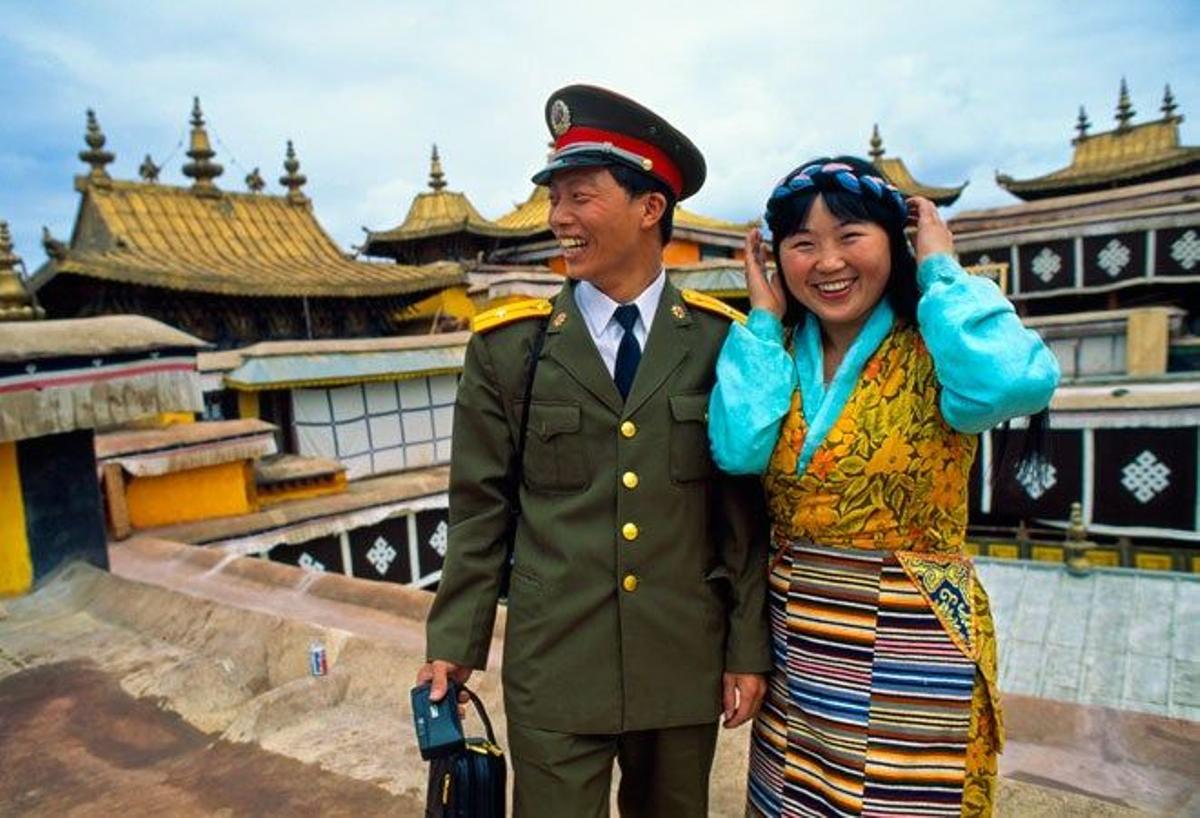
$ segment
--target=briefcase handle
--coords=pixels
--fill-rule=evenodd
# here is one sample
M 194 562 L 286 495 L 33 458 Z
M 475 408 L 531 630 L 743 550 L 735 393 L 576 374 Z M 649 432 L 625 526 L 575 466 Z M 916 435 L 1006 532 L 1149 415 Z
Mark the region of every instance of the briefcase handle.
M 461 685 L 460 689 L 467 694 L 480 718 L 483 723 L 488 741 L 492 744 L 498 746 L 496 740 L 492 723 L 482 702 L 476 694 L 465 685 Z

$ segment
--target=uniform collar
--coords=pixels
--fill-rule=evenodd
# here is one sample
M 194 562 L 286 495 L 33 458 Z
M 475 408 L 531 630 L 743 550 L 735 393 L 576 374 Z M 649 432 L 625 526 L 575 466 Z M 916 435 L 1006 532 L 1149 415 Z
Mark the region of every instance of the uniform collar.
M 574 289 L 575 300 L 593 338 L 599 337 L 608 327 L 619 304 L 588 281 L 580 281 Z M 637 307 L 643 327 L 648 331 L 652 324 L 666 281 L 665 268 L 660 268 L 660 272 L 651 282 L 631 303 Z

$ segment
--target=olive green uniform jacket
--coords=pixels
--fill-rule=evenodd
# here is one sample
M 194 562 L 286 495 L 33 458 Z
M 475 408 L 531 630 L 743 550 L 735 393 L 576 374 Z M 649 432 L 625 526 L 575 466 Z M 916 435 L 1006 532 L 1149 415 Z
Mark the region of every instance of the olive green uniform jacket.
M 628 399 L 623 401 L 593 342 L 568 283 L 545 318 L 528 318 L 474 334 L 469 344 L 455 410 L 450 488 L 450 534 L 442 578 L 427 624 L 427 656 L 481 669 L 486 665 L 498 597 L 509 510 L 505 480 L 513 464 L 529 356 L 540 323 L 549 320 L 531 403 L 503 657 L 505 705 L 510 721 L 538 729 L 581 734 L 605 734 L 697 724 L 715 720 L 721 709 L 721 672 L 766 672 L 771 668 L 766 615 L 766 516 L 757 480 L 719 474 L 710 457 L 705 415 L 717 357 L 731 319 L 690 306 L 668 281 L 664 289 Z

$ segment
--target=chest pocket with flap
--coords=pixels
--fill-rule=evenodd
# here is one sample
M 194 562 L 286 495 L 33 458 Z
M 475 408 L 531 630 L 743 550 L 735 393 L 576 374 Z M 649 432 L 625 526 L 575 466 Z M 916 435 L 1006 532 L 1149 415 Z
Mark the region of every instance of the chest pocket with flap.
M 588 483 L 585 452 L 580 433 L 581 423 L 581 407 L 572 403 L 533 401 L 530 408 L 523 472 L 526 485 L 532 488 L 553 491 L 575 491 L 586 487 Z M 515 416 L 520 419 L 521 407 L 518 403 Z
M 678 483 L 709 478 L 714 474 L 714 466 L 711 458 L 707 430 L 708 392 L 672 395 L 669 399 L 672 421 L 670 436 L 670 478 Z

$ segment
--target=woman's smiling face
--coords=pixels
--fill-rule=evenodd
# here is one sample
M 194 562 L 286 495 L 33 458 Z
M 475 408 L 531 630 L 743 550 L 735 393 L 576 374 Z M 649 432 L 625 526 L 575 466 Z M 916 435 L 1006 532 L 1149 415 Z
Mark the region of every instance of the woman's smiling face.
M 785 283 L 794 297 L 819 319 L 825 330 L 855 335 L 883 296 L 890 276 L 891 260 L 889 238 L 883 227 L 870 221 L 842 221 L 831 213 L 820 195 L 813 201 L 805 222 L 799 230 L 783 239 L 779 246 L 779 256 Z

